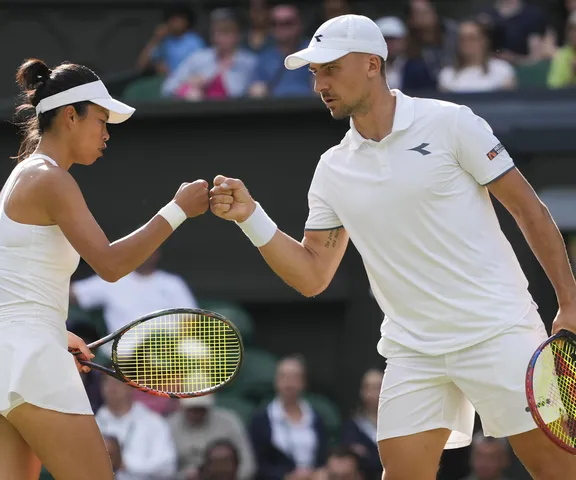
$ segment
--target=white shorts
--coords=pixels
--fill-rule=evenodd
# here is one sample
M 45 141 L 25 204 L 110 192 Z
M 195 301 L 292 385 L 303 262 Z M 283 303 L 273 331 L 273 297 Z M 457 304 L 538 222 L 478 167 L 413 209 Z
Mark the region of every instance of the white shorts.
M 23 321 L 10 324 L 0 323 L 0 415 L 5 417 L 15 408 L 24 403 L 29 403 L 39 407 L 64 413 L 93 415 L 93 412 L 86 391 L 72 355 L 68 352 L 66 333 L 64 329 L 36 321 Z
M 427 356 L 396 344 L 385 346 L 394 350 L 394 354 L 388 359 L 379 401 L 377 440 L 382 440 L 440 428 L 450 429 L 452 433 L 446 445 L 446 449 L 463 447 L 471 444 L 476 410 L 481 418 L 484 435 L 495 437 L 506 437 L 535 429 L 536 425 L 527 407 L 525 388 L 525 375 L 529 361 L 536 349 L 548 336 L 538 311 L 534 307 L 520 323 L 495 337 L 456 352 L 437 356 Z

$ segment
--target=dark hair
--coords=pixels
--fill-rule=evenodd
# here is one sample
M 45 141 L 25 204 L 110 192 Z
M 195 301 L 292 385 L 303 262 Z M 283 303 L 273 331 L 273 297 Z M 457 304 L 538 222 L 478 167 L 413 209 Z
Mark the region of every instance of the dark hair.
M 221 438 L 223 439 L 218 439 L 209 444 L 206 448 L 204 458 L 204 465 L 210 460 L 210 456 L 213 450 L 219 447 L 224 447 L 229 449 L 233 455 L 234 460 L 237 465 L 240 463 L 240 458 L 238 450 L 235 444 L 230 441 L 231 440 Z
M 27 59 L 19 68 L 16 74 L 16 81 L 21 90 L 22 104 L 16 108 L 16 116 L 25 113 L 29 113 L 30 117 L 21 122 L 16 122 L 22 131 L 23 137 L 16 159 L 20 161 L 32 153 L 36 147 L 43 133 L 49 130 L 57 113 L 61 107 L 36 115 L 35 108 L 42 99 L 81 85 L 99 80 L 98 76 L 91 70 L 85 66 L 69 63 L 63 63 L 52 70 L 41 60 L 35 59 Z M 81 116 L 85 115 L 86 109 L 90 102 L 85 101 L 72 104 L 77 112 Z
M 170 4 L 164 9 L 163 16 L 165 22 L 169 20 L 174 17 L 180 17 L 185 18 L 188 22 L 190 27 L 194 26 L 196 22 L 196 17 L 195 13 L 187 2 L 176 2 L 171 4 Z

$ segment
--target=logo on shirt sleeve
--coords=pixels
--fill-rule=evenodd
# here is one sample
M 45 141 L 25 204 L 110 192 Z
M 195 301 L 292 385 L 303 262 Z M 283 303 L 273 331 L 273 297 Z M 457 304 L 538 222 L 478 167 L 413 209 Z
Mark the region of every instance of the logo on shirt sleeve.
M 496 158 L 501 152 L 505 150 L 505 147 L 501 144 L 503 143 L 498 143 L 492 150 L 487 153 L 487 156 L 490 161 Z

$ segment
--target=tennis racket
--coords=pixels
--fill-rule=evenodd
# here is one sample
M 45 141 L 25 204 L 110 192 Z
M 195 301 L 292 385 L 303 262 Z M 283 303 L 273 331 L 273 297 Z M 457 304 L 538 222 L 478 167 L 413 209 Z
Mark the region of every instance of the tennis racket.
M 228 319 L 214 312 L 197 309 L 168 309 L 151 313 L 128 324 L 124 327 L 88 345 L 92 351 L 112 341 L 111 361 L 112 369 L 89 361 L 78 359 L 81 364 L 111 376 L 137 389 L 153 395 L 176 398 L 196 397 L 211 393 L 230 383 L 239 372 L 243 357 L 243 345 L 240 332 Z M 74 349 L 73 354 L 78 355 L 79 351 Z
M 528 408 L 539 428 L 558 446 L 571 453 L 576 454 L 576 335 L 566 330 L 562 330 L 541 344 L 533 355 L 529 364 L 526 375 L 526 392 L 528 403 Z

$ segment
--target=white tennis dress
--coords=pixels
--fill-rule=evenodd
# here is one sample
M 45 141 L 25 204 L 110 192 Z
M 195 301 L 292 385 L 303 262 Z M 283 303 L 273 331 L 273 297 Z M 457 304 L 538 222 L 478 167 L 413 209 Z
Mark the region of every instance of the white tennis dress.
M 66 413 L 83 414 L 93 414 L 86 392 L 72 356 L 67 349 L 67 333 L 65 323 L 68 314 L 70 277 L 78 266 L 80 257 L 57 226 L 40 226 L 17 223 L 6 215 L 4 204 L 22 170 L 22 165 L 44 160 L 57 167 L 56 162 L 47 156 L 35 154 L 25 160 L 15 168 L 5 185 L 0 201 L 0 414 L 6 416 L 13 409 L 23 403 L 29 403 L 39 407 Z

